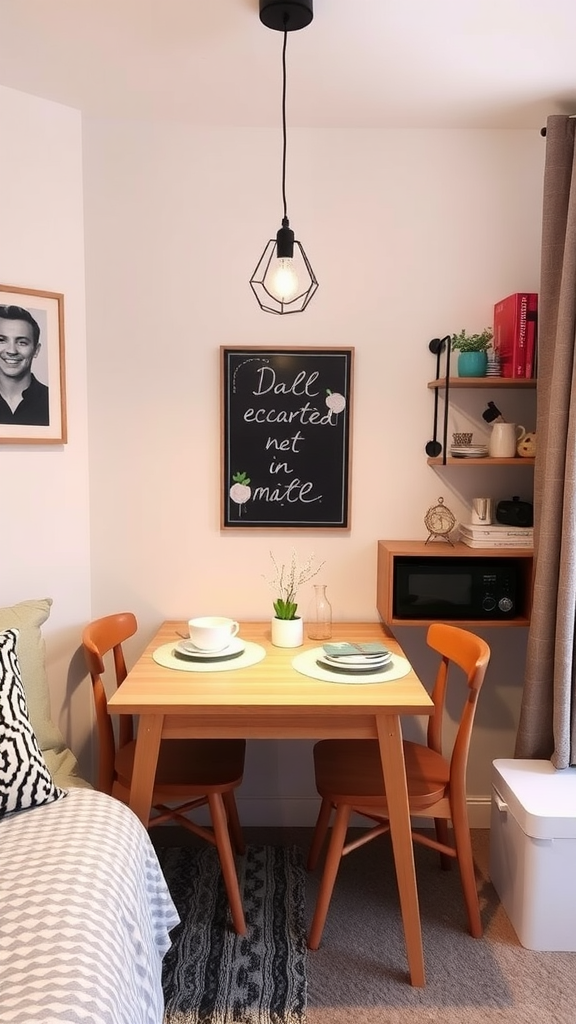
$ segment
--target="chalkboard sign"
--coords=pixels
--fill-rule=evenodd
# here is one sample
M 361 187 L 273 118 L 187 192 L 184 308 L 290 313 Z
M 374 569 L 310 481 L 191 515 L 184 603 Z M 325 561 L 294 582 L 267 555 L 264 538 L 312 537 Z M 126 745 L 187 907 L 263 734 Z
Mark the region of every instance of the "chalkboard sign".
M 354 349 L 306 347 L 290 349 L 222 347 L 222 434 L 223 448 L 222 527 L 250 527 L 349 528 L 349 470 L 351 443 L 352 378 Z

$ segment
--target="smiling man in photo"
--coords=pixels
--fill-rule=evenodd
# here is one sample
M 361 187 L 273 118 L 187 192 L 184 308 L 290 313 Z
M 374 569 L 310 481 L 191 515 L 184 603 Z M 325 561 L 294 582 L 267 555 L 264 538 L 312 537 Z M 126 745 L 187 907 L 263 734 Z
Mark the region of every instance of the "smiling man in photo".
M 38 381 L 32 372 L 32 362 L 38 355 L 41 346 L 39 325 L 26 308 L 13 305 L 0 305 L 0 423 L 9 424 L 49 426 L 49 390 L 46 385 Z

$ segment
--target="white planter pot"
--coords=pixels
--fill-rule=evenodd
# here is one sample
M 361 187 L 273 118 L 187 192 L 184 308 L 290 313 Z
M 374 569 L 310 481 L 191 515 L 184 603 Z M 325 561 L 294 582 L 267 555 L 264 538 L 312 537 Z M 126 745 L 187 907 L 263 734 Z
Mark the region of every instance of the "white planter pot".
M 280 647 L 287 648 L 300 647 L 303 643 L 303 621 L 300 617 L 288 620 L 275 617 L 271 619 L 271 633 L 272 645 Z

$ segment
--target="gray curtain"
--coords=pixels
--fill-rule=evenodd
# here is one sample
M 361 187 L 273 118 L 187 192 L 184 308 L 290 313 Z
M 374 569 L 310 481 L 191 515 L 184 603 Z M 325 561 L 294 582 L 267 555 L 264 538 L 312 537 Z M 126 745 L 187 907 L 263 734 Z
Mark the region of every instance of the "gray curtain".
M 517 757 L 550 759 L 557 769 L 576 764 L 576 365 L 576 158 L 575 145 L 576 119 L 556 114 L 547 119 L 543 206 L 537 385 L 537 444 L 534 503 L 535 580 L 522 705 L 515 752 Z

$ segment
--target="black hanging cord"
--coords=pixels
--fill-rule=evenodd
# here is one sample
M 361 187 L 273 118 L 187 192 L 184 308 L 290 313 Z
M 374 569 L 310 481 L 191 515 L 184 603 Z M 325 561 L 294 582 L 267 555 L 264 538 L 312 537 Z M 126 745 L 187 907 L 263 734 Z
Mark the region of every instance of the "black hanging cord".
M 286 59 L 287 37 L 288 33 L 287 26 L 289 16 L 286 12 L 284 16 L 284 35 L 282 55 L 282 73 L 283 77 L 282 94 L 282 120 L 283 142 L 282 171 L 282 191 L 283 201 L 284 219 L 287 219 L 286 180 L 286 155 L 287 143 L 286 120 Z

